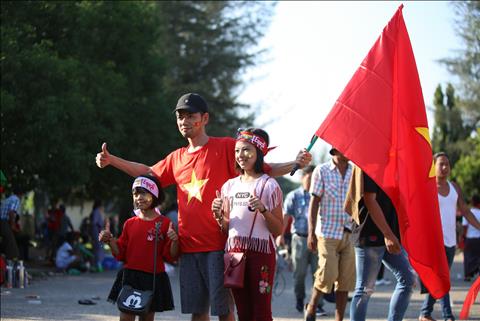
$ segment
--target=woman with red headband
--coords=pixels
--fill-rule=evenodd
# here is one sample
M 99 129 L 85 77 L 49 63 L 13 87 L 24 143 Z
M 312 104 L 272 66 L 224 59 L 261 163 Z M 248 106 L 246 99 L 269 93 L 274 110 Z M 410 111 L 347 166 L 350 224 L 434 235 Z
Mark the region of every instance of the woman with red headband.
M 282 192 L 277 182 L 263 171 L 264 157 L 271 148 L 268 147 L 269 141 L 268 133 L 260 129 L 251 128 L 244 130 L 239 130 L 235 147 L 235 154 L 236 166 L 240 173 L 238 177 L 229 180 L 222 186 L 221 195 L 217 190 L 217 195 L 212 204 L 212 210 L 221 230 L 228 234 L 225 252 L 247 252 L 244 287 L 240 289 L 232 289 L 239 321 L 272 321 L 271 301 L 275 267 L 275 237 L 281 234 L 283 225 L 282 206 Z

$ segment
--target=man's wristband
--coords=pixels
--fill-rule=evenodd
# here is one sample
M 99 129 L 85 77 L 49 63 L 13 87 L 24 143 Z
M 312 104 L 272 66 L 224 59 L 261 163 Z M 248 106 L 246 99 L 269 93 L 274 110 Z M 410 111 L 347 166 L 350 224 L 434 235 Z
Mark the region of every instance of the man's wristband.
M 267 208 L 265 206 L 263 211 L 260 211 L 261 214 L 265 214 L 263 213 L 267 212 Z

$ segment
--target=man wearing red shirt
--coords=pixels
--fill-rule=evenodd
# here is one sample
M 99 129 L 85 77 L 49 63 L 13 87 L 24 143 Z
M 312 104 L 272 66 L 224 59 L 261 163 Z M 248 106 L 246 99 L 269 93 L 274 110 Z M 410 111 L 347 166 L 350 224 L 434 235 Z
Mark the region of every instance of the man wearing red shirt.
M 180 250 L 182 254 L 180 261 L 180 280 L 182 313 L 192 313 L 192 320 L 209 320 L 208 311 L 210 306 L 212 315 L 218 316 L 221 321 L 234 319 L 232 311 L 229 307 L 229 291 L 223 287 L 223 252 L 225 244 L 225 236 L 221 232 L 211 210 L 211 203 L 225 181 L 238 175 L 235 169 L 235 161 L 234 157 L 235 139 L 228 137 L 208 137 L 205 128 L 209 120 L 208 105 L 199 94 L 189 93 L 182 96 L 178 101 L 175 111 L 179 131 L 188 141 L 188 146 L 177 149 L 152 167 L 142 164 L 125 160 L 109 153 L 106 144 L 102 144 L 102 151 L 97 154 L 96 161 L 100 168 L 111 165 L 134 177 L 146 174 L 156 175 L 163 187 L 173 184 L 177 185 L 177 191 Z M 310 162 L 311 156 L 306 150 L 299 152 L 296 161 L 278 164 L 271 164 L 270 174 L 274 176 L 285 175 L 291 171 L 296 162 L 301 168 Z

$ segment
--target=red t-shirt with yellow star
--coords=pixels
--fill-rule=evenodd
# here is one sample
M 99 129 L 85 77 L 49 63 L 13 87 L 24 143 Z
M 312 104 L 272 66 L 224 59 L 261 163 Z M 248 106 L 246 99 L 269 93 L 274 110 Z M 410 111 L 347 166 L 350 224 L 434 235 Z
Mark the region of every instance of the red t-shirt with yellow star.
M 177 149 L 151 168 L 160 181 L 163 188 L 172 184 L 177 184 L 178 219 L 180 246 L 180 251 L 186 253 L 216 251 L 223 250 L 225 245 L 226 237 L 220 230 L 218 225 L 213 216 L 211 208 L 212 201 L 216 196 L 216 190 L 220 191 L 222 186 L 228 179 L 238 176 L 235 167 L 235 139 L 228 137 L 209 137 L 208 142 L 198 150 L 194 152 L 188 152 L 188 147 Z

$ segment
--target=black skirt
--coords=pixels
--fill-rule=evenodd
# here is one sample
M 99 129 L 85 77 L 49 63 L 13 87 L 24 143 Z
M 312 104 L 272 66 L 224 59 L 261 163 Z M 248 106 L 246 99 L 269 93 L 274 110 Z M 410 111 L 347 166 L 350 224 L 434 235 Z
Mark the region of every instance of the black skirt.
M 141 271 L 128 269 L 122 269 L 118 271 L 116 278 L 108 296 L 108 302 L 116 303 L 119 294 L 123 284 L 127 284 L 139 290 L 151 290 L 153 283 L 153 274 Z M 174 309 L 173 299 L 171 287 L 168 275 L 166 272 L 161 272 L 156 275 L 155 284 L 155 291 L 151 309 L 154 312 L 160 312 Z

